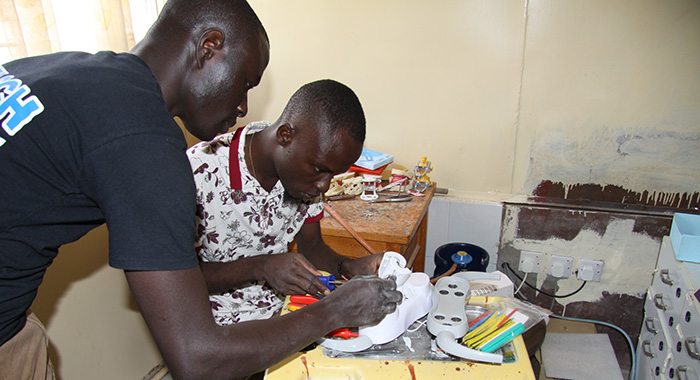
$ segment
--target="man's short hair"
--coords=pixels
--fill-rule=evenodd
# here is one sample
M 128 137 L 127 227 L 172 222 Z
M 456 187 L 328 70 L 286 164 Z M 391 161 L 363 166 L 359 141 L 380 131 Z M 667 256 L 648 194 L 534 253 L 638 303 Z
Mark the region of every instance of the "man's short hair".
M 236 41 L 261 35 L 269 41 L 265 29 L 254 11 L 245 0 L 167 0 L 157 20 L 153 25 L 152 29 L 167 33 L 180 33 L 198 30 L 204 30 L 215 27 L 220 29 L 228 36 L 236 36 Z
M 362 144 L 365 138 L 366 122 L 362 106 L 358 98 L 352 89 L 341 83 L 330 79 L 323 79 L 306 84 L 300 88 L 293 94 L 283 112 L 282 118 L 288 120 L 297 117 L 301 118 L 311 116 L 318 122 L 322 132 L 333 133 L 340 129 L 345 130 L 349 137 Z

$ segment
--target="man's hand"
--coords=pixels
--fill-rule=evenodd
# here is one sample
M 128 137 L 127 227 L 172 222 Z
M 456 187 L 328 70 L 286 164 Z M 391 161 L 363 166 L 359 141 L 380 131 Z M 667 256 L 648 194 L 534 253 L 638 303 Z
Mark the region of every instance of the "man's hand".
M 342 265 L 343 274 L 349 277 L 360 275 L 376 275 L 381 262 L 383 258 L 384 253 L 378 253 L 372 255 L 350 260 L 345 260 Z
M 376 276 L 357 276 L 338 288 L 321 301 L 334 304 L 331 308 L 334 317 L 338 319 L 338 325 L 346 327 L 357 327 L 377 324 L 388 314 L 394 312 L 403 298 L 402 294 L 396 290 L 396 285 L 394 281 L 381 279 Z
M 263 279 L 272 287 L 282 293 L 287 295 L 304 294 L 308 293 L 313 294 L 319 292 L 326 295 L 330 294 L 330 290 L 325 286 L 317 276 L 322 275 L 304 256 L 298 253 L 286 253 L 282 254 L 264 256 L 264 264 L 262 269 L 263 273 Z

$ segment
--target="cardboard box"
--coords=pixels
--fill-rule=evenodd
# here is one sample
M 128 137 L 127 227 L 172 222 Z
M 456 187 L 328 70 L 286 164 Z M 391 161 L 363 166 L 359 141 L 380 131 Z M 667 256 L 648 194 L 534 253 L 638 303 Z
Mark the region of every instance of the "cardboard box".
M 700 263 L 700 215 L 675 213 L 673 218 L 670 235 L 672 244 L 677 260 Z

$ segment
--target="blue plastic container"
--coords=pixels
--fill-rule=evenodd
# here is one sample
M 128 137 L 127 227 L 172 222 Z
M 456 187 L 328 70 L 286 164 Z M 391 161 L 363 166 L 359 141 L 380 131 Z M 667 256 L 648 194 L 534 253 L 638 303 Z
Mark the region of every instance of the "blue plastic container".
M 673 218 L 670 235 L 671 240 L 677 260 L 700 263 L 700 215 L 679 213 L 675 213 Z
M 479 246 L 467 243 L 449 243 L 443 245 L 436 249 L 434 257 L 434 262 L 436 266 L 433 276 L 434 278 L 446 272 L 451 268 L 454 263 L 458 264 L 457 271 L 478 271 L 485 272 L 489 262 L 489 255 L 487 251 Z

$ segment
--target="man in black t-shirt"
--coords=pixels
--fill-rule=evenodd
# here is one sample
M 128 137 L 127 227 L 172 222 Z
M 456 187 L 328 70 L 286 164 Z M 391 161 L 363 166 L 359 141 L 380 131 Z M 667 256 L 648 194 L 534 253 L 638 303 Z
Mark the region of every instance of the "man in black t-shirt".
M 238 377 L 259 371 L 302 348 L 335 328 L 374 324 L 394 309 L 401 298 L 392 282 L 372 277 L 354 279 L 324 300 L 288 316 L 225 327 L 218 326 L 211 315 L 206 283 L 194 250 L 195 215 L 194 182 L 185 152 L 186 142 L 173 117 L 178 116 L 191 134 L 206 141 L 225 131 L 247 112 L 247 91 L 259 83 L 269 60 L 269 43 L 264 28 L 248 4 L 241 0 L 169 0 L 145 38 L 128 53 L 62 53 L 21 59 L 0 66 L 0 288 L 0 377 L 6 376 L 1 350 L 15 350 L 26 326 L 26 314 L 46 271 L 62 245 L 76 240 L 105 221 L 109 230 L 110 266 L 123 269 L 137 304 L 173 376 L 210 379 Z M 300 281 L 314 281 L 313 272 L 299 273 Z M 280 340 L 277 331 L 284 331 L 285 339 Z

